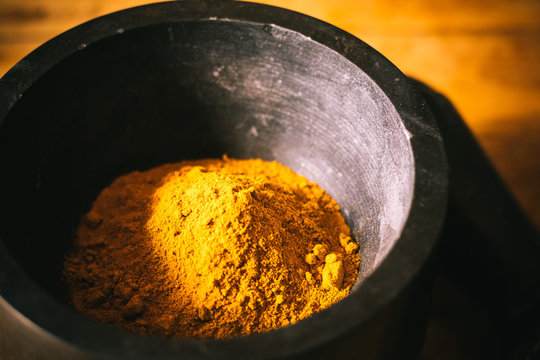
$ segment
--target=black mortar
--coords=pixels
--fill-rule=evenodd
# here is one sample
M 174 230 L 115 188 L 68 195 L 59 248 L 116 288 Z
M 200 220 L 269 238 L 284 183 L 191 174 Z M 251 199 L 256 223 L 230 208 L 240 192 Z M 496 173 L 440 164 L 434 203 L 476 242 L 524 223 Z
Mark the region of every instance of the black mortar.
M 17 358 L 92 359 L 129 359 L 327 357 L 338 349 L 345 355 L 358 347 L 365 358 L 387 358 L 416 353 L 423 334 L 423 300 L 430 275 L 424 271 L 440 232 L 446 206 L 447 169 L 440 135 L 429 110 L 407 78 L 379 53 L 353 36 L 314 18 L 273 7 L 246 2 L 161 2 L 104 16 L 75 28 L 46 43 L 17 64 L 0 81 L 0 237 L 0 331 L 3 335 L 0 354 Z M 73 241 L 73 231 L 100 191 L 119 175 L 185 159 L 219 157 L 225 153 L 231 157 L 276 160 L 318 184 L 335 198 L 360 245 L 362 262 L 358 281 L 350 295 L 334 306 L 292 326 L 262 334 L 220 341 L 154 338 L 131 334 L 93 321 L 72 310 L 66 302 L 59 275 L 64 254 Z

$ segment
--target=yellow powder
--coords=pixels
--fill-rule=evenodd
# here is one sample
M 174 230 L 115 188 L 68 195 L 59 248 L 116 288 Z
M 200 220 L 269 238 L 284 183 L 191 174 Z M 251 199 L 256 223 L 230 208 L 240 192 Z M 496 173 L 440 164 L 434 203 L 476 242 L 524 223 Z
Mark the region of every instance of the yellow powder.
M 79 310 L 101 321 L 142 333 L 188 337 L 205 337 L 222 338 L 270 330 L 293 323 L 329 306 L 347 295 L 356 278 L 359 264 L 358 246 L 353 240 L 335 201 L 319 187 L 278 163 L 259 160 L 233 160 L 224 156 L 224 160 L 203 160 L 166 165 L 143 173 L 137 172 L 119 178 L 99 196 L 79 229 L 75 250 L 67 258 L 64 272 L 74 306 Z

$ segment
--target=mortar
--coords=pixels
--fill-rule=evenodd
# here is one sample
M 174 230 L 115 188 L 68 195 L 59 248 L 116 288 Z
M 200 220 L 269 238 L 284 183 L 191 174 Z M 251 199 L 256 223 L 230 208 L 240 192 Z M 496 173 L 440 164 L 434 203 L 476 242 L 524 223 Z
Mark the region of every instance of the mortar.
M 94 359 L 244 358 L 321 357 L 361 347 L 366 358 L 414 354 L 423 335 L 422 301 L 429 278 L 424 272 L 441 228 L 446 202 L 447 172 L 441 137 L 429 109 L 405 76 L 383 56 L 352 35 L 313 18 L 279 8 L 250 3 L 201 1 L 153 4 L 108 15 L 83 24 L 47 42 L 16 65 L 0 81 L 0 166 L 1 170 L 0 323 L 3 343 L 0 354 L 17 358 Z M 67 303 L 60 276 L 63 257 L 73 241 L 74 231 L 100 190 L 121 174 L 187 159 L 218 157 L 225 153 L 231 157 L 276 160 L 320 185 L 340 204 L 344 216 L 360 246 L 361 262 L 359 277 L 350 295 L 330 308 L 286 328 L 227 340 L 167 339 L 133 334 L 97 323 L 74 311 Z

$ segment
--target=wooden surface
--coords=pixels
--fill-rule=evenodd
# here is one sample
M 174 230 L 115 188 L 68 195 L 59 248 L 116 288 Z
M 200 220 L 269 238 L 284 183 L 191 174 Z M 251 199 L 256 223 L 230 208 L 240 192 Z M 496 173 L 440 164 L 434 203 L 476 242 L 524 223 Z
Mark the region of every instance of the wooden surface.
M 262 2 L 299 11 L 326 21 L 352 33 L 378 50 L 407 74 L 421 80 L 444 94 L 453 102 L 508 185 L 535 224 L 540 227 L 540 0 L 416 0 L 401 2 L 390 0 L 263 0 Z M 48 39 L 80 23 L 110 12 L 150 2 L 141 0 L 0 0 L 0 76 L 21 58 Z

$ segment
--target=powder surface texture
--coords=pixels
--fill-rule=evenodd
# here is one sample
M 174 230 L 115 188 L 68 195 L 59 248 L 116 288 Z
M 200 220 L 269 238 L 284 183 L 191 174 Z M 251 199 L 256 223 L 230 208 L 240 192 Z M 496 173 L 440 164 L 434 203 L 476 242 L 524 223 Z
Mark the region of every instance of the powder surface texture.
M 117 179 L 101 193 L 79 227 L 73 251 L 66 257 L 64 275 L 71 301 L 76 309 L 99 321 L 140 333 L 156 335 L 207 338 L 225 338 L 270 330 L 291 324 L 331 305 L 347 295 L 357 276 L 359 261 L 358 247 L 334 200 L 318 186 L 276 162 L 267 162 L 259 159 L 241 160 L 225 158 L 211 159 L 168 164 L 145 172 L 134 172 Z

